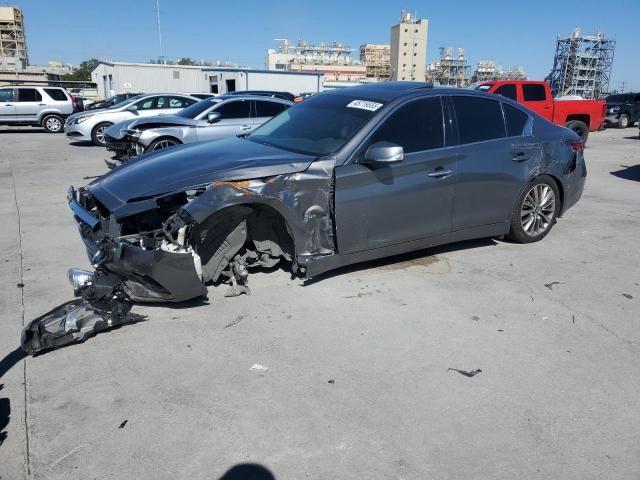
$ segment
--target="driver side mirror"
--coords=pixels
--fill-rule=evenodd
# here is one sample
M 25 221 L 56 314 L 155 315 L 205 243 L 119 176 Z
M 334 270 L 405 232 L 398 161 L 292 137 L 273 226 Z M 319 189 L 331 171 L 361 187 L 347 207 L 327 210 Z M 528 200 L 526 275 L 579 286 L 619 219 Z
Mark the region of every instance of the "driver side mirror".
M 368 148 L 363 159 L 362 163 L 381 163 L 379 164 L 396 163 L 402 161 L 404 157 L 404 152 L 403 147 L 393 143 L 384 141 L 374 143 Z
M 132 112 L 137 112 L 138 108 L 137 105 L 134 104 L 127 106 L 126 110 Z
M 212 112 L 207 115 L 207 123 L 212 124 L 219 122 L 221 120 L 222 114 L 218 112 Z

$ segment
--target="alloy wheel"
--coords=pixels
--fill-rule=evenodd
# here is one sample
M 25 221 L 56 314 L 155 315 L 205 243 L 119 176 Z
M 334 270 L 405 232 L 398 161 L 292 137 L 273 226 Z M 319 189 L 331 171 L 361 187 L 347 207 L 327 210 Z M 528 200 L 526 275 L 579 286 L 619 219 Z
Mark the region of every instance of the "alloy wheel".
M 166 140 L 161 140 L 154 145 L 153 151 L 159 150 L 165 148 L 171 147 L 177 145 L 177 142 L 171 140 L 165 139 Z
M 96 141 L 97 139 L 99 143 L 104 144 L 105 142 L 105 132 L 108 127 L 104 126 L 101 126 L 96 129 L 95 135 Z
M 46 119 L 45 125 L 48 130 L 53 132 L 57 132 L 62 128 L 62 124 L 60 120 L 56 117 L 51 117 Z
M 542 183 L 536 185 L 531 188 L 525 197 L 521 209 L 521 222 L 524 232 L 528 235 L 534 237 L 541 235 L 551 228 L 556 206 L 555 194 L 552 188 L 547 184 Z

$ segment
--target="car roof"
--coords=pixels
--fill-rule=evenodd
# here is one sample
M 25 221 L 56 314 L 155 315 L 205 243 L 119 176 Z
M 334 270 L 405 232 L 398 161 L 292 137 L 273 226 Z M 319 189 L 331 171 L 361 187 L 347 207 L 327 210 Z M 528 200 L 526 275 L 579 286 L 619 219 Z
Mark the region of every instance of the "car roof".
M 294 103 L 286 99 L 277 97 L 271 97 L 258 95 L 246 94 L 232 94 L 234 95 L 225 94 L 213 98 L 223 101 L 226 100 L 237 100 L 241 99 L 246 100 L 251 100 L 270 101 L 280 103 L 285 103 L 289 104 Z M 210 100 L 208 98 L 204 100 Z

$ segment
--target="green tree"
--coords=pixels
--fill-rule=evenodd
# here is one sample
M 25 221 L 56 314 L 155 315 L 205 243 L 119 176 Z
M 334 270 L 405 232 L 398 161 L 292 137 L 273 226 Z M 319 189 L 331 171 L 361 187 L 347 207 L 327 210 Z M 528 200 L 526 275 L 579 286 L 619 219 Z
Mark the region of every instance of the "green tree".
M 184 57 L 186 58 L 180 58 L 177 62 L 178 65 L 192 65 L 190 66 L 196 65 L 196 62 L 190 58 L 188 57 Z
M 81 62 L 79 66 L 72 72 L 63 76 L 63 80 L 78 81 L 91 81 L 91 73 L 97 66 L 101 62 L 97 59 L 95 58 Z

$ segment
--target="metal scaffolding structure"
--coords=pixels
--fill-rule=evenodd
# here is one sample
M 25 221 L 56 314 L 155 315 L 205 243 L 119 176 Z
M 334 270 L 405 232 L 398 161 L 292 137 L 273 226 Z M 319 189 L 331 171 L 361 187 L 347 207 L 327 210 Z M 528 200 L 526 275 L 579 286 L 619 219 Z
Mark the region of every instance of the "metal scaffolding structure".
M 360 47 L 360 62 L 366 66 L 366 73 L 367 77 L 371 77 L 379 79 L 388 79 L 390 75 L 390 45 L 386 44 L 365 44 Z
M 526 80 L 526 73 L 523 66 L 516 67 L 509 65 L 506 72 L 501 65 L 496 64 L 496 62 L 492 60 L 480 60 L 477 64 L 472 76 L 472 83 L 480 82 L 504 80 Z
M 457 48 L 457 56 L 453 56 L 453 48 L 440 48 L 440 59 L 436 62 L 432 63 L 427 66 L 426 76 L 427 80 L 437 85 L 460 87 L 465 87 L 471 83 L 471 68 L 465 57 L 465 52 L 463 48 Z
M 610 76 L 614 59 L 615 41 L 606 39 L 604 33 L 598 30 L 595 35 L 587 36 L 581 35 L 580 29 L 576 28 L 569 37 L 557 37 L 556 48 L 553 67 L 547 80 L 550 84 L 554 96 L 579 95 L 586 99 L 595 99 L 603 97 L 608 93 Z
M 28 64 L 28 57 L 25 34 L 24 21 L 21 9 L 13 7 L 0 7 L 0 65 L 9 65 L 20 68 L 25 68 Z

